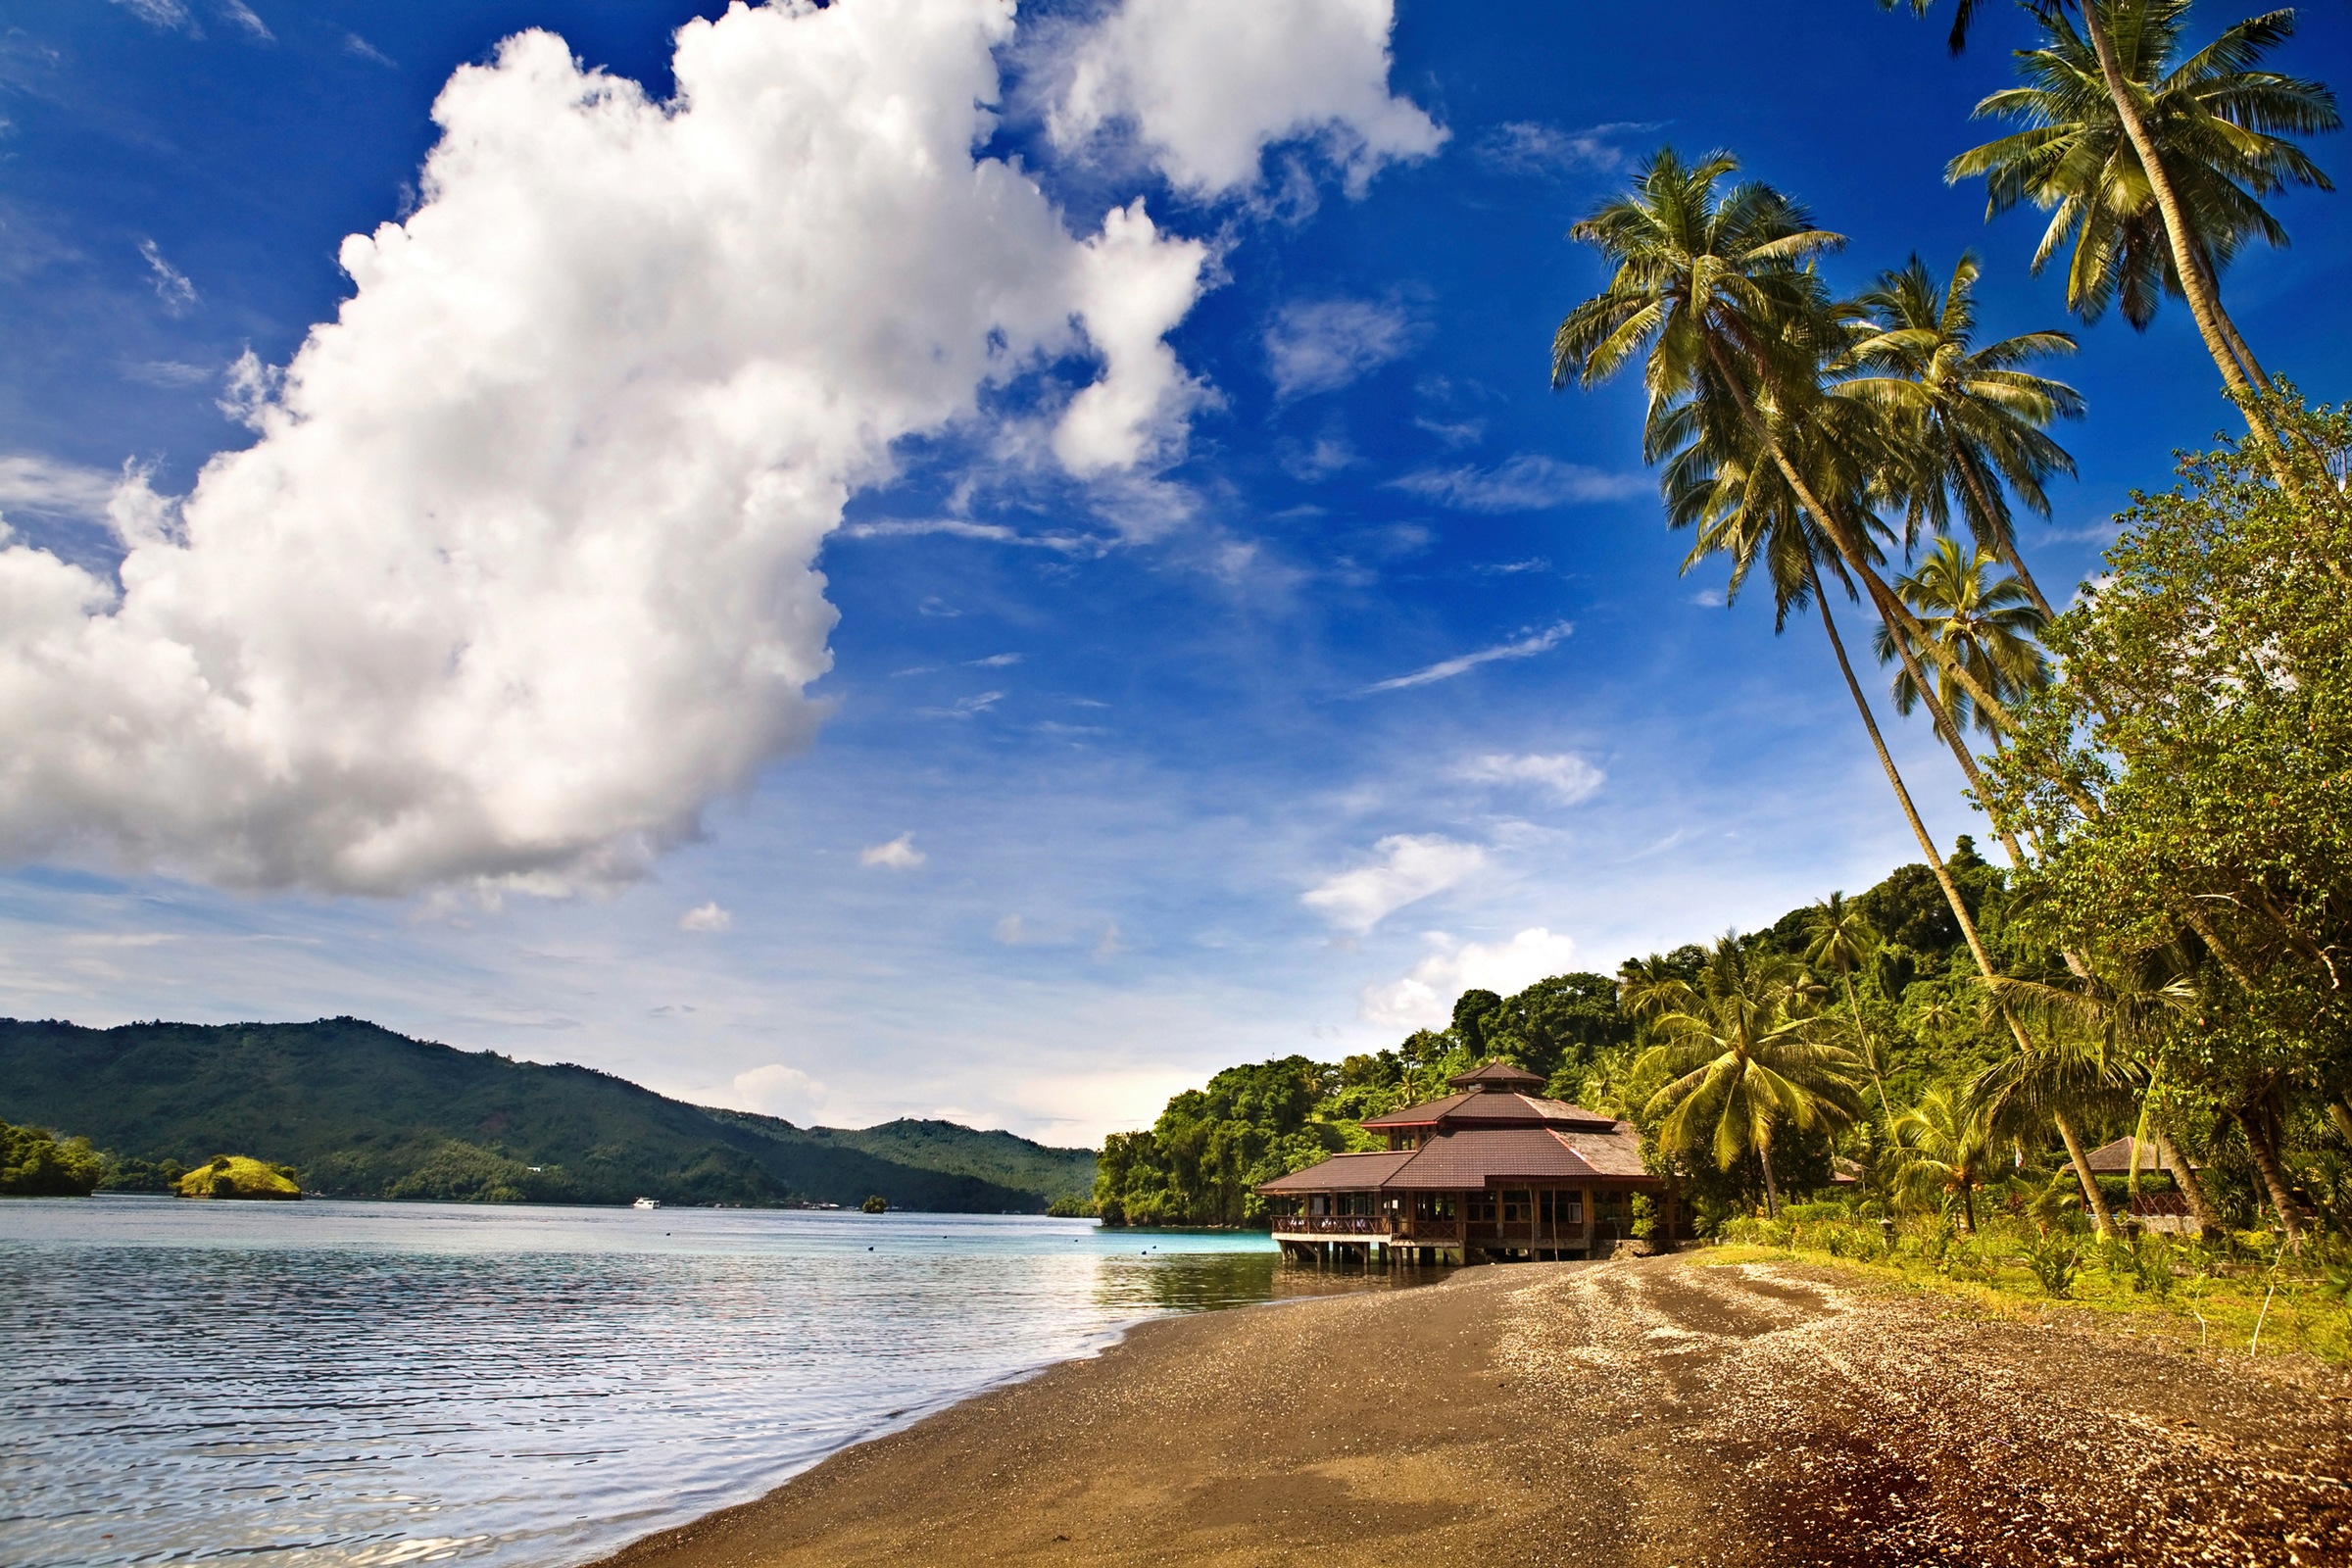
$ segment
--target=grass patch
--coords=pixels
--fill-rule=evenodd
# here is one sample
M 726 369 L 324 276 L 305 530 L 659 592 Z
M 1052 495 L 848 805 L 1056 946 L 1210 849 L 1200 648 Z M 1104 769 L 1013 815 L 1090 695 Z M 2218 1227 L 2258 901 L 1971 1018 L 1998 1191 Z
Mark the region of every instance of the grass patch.
M 267 1164 L 247 1156 L 221 1154 L 184 1174 L 177 1187 L 180 1198 L 238 1200 L 296 1200 L 303 1194 L 288 1168 Z
M 2149 1237 L 2132 1246 L 2059 1230 L 2046 1237 L 2031 1225 L 1988 1224 L 1981 1235 L 1956 1234 L 1943 1227 L 1913 1226 L 1897 1234 L 1891 1247 L 1875 1221 L 1835 1220 L 1747 1229 L 1762 1232 L 1708 1247 L 1689 1258 L 1698 1267 L 1789 1261 L 1836 1267 L 1883 1288 L 1936 1294 L 1982 1315 L 2043 1320 L 2058 1312 L 2197 1347 L 2269 1355 L 2308 1354 L 2339 1368 L 2352 1362 L 2352 1259 L 2323 1254 L 2307 1258 L 2264 1256 L 2260 1238 L 2213 1246 Z

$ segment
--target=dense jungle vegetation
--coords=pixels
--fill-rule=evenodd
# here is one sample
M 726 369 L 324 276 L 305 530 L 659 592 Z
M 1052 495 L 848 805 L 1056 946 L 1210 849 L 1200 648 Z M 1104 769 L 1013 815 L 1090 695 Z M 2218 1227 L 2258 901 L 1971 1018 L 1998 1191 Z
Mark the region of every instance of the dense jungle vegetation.
M 2196 1256 L 2287 1258 L 2340 1299 L 2352 1223 L 2352 420 L 2265 369 L 2222 301 L 2229 262 L 2250 242 L 2284 243 L 2267 201 L 2291 186 L 2331 189 L 2298 140 L 2340 124 L 2327 85 L 2277 69 L 2295 17 L 2285 10 L 2208 28 L 2193 44 L 2188 0 L 2039 0 L 2011 83 L 1977 106 L 2005 131 L 1948 163 L 1951 183 L 1984 179 L 1989 217 L 2028 204 L 2049 215 L 2034 267 L 2062 260 L 2065 306 L 2085 323 L 2113 310 L 2144 328 L 2169 297 L 2187 309 L 2244 435 L 2180 459 L 2169 489 L 2133 495 L 2101 572 L 2060 608 L 2033 576 L 2020 513 L 2049 516 L 2051 485 L 2074 470 L 2053 430 L 2088 413 L 2046 363 L 2077 351 L 2073 334 L 2048 327 L 1991 340 L 1978 329 L 1979 261 L 1916 257 L 1839 290 L 1828 270 L 1844 240 L 1729 155 L 1665 150 L 1568 233 L 1600 261 L 1600 290 L 1570 310 L 1553 337 L 1554 387 L 1640 376 L 1666 522 L 1692 539 L 1683 569 L 1719 566 L 1729 600 L 1769 596 L 1776 629 L 1818 620 L 1920 862 L 1851 900 L 1835 895 L 1753 932 L 1543 982 L 1513 998 L 1470 992 L 1448 1026 L 1336 1064 L 1293 1057 L 1221 1073 L 1171 1102 L 1153 1128 L 1110 1139 L 1095 1189 L 1104 1218 L 1134 1223 L 1250 1223 L 1253 1183 L 1362 1142 L 1363 1115 L 1440 1093 L 1446 1074 L 1492 1055 L 1547 1075 L 1551 1092 L 1636 1122 L 1706 1229 L 1780 1246 L 1831 1221 L 1782 1202 L 1824 1188 L 1834 1159 L 1859 1180 L 1834 1205 L 1838 1247 L 1925 1260 L 1944 1274 L 2022 1268 L 2052 1296 L 2075 1290 L 2078 1274 L 2167 1292 L 2179 1260 L 2146 1251 L 2115 1211 L 2133 1190 L 2170 1183 L 2138 1172 L 2101 1181 L 2088 1149 L 2128 1132 L 2183 1173 L 2178 1190 L 2207 1250 Z M 1884 739 L 1879 707 L 1929 727 L 1997 865 L 1966 839 L 1945 853 Z M 1837 614 L 1863 610 L 1885 684 L 1858 670 Z

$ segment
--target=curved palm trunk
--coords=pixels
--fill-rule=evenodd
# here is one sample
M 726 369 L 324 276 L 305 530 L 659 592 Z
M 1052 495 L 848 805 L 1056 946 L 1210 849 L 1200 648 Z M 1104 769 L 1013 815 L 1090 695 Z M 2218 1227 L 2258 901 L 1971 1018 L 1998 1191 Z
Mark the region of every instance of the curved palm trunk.
M 1702 333 L 1709 357 L 1753 433 L 1805 510 L 1837 549 L 1840 559 L 1868 590 L 1875 612 L 1930 651 L 1941 668 L 1984 710 L 1998 728 L 2014 729 L 2014 723 L 1997 698 L 1958 661 L 1927 635 L 1925 628 L 1874 568 L 1860 543 L 1822 503 L 1788 458 L 1726 360 L 1722 344 L 1711 331 Z
M 2220 1219 L 2204 1188 L 2202 1179 L 2181 1155 L 2162 1117 L 2151 1118 L 2150 1133 L 2162 1158 L 2170 1167 L 2202 1236 L 2213 1236 L 2222 1229 Z
M 1758 1145 L 1758 1152 L 1766 1192 L 1768 1219 L 1777 1219 L 1779 1200 L 1777 1185 L 1771 1162 L 1769 1143 Z
M 1974 1235 L 1978 1233 L 1978 1224 L 1974 1201 L 1974 1183 L 1965 1183 L 1962 1190 L 1964 1216 L 1969 1234 Z
M 2068 1152 L 2071 1164 L 2083 1194 L 2086 1210 L 2092 1214 L 2098 1234 L 2103 1237 L 2112 1235 L 2115 1228 L 2112 1214 L 2089 1167 L 2079 1132 L 2070 1115 L 2063 1110 L 2053 1111 L 2053 1119 Z
M 2126 135 L 2141 165 L 2161 216 L 2183 296 L 2209 352 L 2251 429 L 2270 450 L 2272 466 L 2282 486 L 2292 488 L 2283 467 L 2277 435 L 2253 398 L 2256 387 L 2238 354 L 2239 339 L 2220 302 L 2218 289 L 2186 223 L 2178 195 L 2123 72 L 2097 0 L 2080 0 L 2080 7 L 2110 96 Z
M 2275 1210 L 2279 1216 L 2290 1250 L 2299 1249 L 2302 1237 L 2300 1217 L 2289 1192 L 2268 1122 L 2267 1095 L 2263 1102 L 2236 1109 L 2231 1113 L 2244 1135 Z
M 2024 563 L 2015 543 L 2013 530 L 2002 524 L 1976 466 L 1967 462 L 1957 439 L 1947 430 L 1947 442 L 1950 447 L 1954 466 L 1961 472 L 1980 514 L 1984 520 L 1984 535 L 1994 540 L 1994 553 L 2012 571 L 2044 620 L 2055 620 L 2056 613 Z
M 1981 974 L 1988 980 L 1997 976 L 1974 920 L 1931 836 L 1927 831 L 1884 739 L 1835 627 L 1816 564 L 1808 558 L 1807 569 L 1824 626 L 1852 698 L 1862 717 L 1883 767 L 1934 873 L 1961 928 Z M 2113 1220 L 2069 1119 L 2060 1114 L 2059 1125 L 2087 1205 L 2102 1236 L 2113 1233 Z M 2034 1048 L 2020 1022 L 2005 1005 L 1998 1009 L 2020 1051 L 2031 1054 Z
M 2028 862 L 2016 837 L 1989 803 L 1991 799 L 1975 760 L 1937 690 L 1928 682 L 1907 635 L 1898 628 L 1890 639 L 1909 677 L 1929 710 L 1936 732 L 1949 746 L 1967 782 L 2007 854 L 2013 867 L 2023 868 Z

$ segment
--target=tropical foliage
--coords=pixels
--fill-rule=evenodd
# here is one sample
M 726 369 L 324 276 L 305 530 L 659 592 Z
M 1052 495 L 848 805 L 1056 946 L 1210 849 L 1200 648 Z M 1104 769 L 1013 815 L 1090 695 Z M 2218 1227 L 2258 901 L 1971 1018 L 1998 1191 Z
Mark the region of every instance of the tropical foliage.
M 1435 1092 L 1453 1063 L 1508 1054 L 1551 1075 L 1552 1091 L 1643 1125 L 1654 1159 L 1707 1223 L 1823 1186 L 1838 1158 L 1851 1179 L 1841 1211 L 1923 1226 L 1922 1237 L 2031 1231 L 2030 1272 L 2055 1292 L 2086 1276 L 2172 1280 L 2119 1254 L 2128 1199 L 2178 1179 L 2196 1231 L 2296 1255 L 2314 1227 L 2341 1239 L 2352 1222 L 2352 420 L 2270 375 L 2226 310 L 2220 281 L 2247 243 L 2284 244 L 2276 198 L 2330 184 L 2301 141 L 2340 122 L 2331 89 L 2279 69 L 2293 13 L 2208 24 L 2182 0 L 2034 0 L 2034 43 L 1978 111 L 2012 129 L 1952 161 L 1950 177 L 1986 180 L 1989 218 L 2026 204 L 2049 214 L 2034 270 L 2066 255 L 2065 309 L 2089 321 L 2111 307 L 2145 326 L 2168 292 L 2184 301 L 2249 436 L 2184 462 L 2171 493 L 2137 497 L 2100 577 L 2062 613 L 2032 573 L 2019 518 L 2044 514 L 2073 463 L 2052 431 L 2088 411 L 2041 363 L 2077 349 L 2064 331 L 1982 332 L 1974 256 L 1937 270 L 1916 257 L 1842 294 L 1832 275 L 1846 241 L 1728 153 L 1659 152 L 1569 232 L 1600 259 L 1599 289 L 1567 312 L 1551 341 L 1555 387 L 1641 376 L 1644 456 L 1657 466 L 1665 522 L 1690 536 L 1685 571 L 1722 564 L 1731 602 L 1767 590 L 1777 629 L 1814 615 L 1921 858 L 1863 895 L 1795 911 L 1765 931 L 1626 962 L 1609 1016 L 1584 978 L 1573 1034 L 1488 1029 L 1519 1001 L 1465 996 L 1451 1027 L 1333 1067 L 1293 1059 L 1284 1113 L 1245 1138 L 1178 1107 L 1136 1147 L 1133 1169 L 1166 1173 L 1164 1213 L 1248 1217 L 1247 1181 L 1348 1145 L 1363 1114 Z M 1930 725 L 2007 866 L 1933 841 L 1835 618 L 1857 605 L 1891 674 L 1894 710 Z M 2089 1151 L 2128 1132 L 2167 1172 L 2100 1176 Z M 1957 0 L 1951 42 L 1958 51 L 1979 9 Z
M 87 1197 L 105 1178 L 106 1157 L 93 1150 L 86 1139 L 77 1137 L 61 1141 L 46 1129 L 0 1124 L 0 1197 Z

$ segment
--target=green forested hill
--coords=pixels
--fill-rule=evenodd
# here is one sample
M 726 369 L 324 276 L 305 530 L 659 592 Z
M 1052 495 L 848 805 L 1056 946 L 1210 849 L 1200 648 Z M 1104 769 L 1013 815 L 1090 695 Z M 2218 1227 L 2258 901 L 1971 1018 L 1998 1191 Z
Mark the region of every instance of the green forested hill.
M 798 1127 L 786 1121 L 690 1105 L 587 1067 L 543 1065 L 409 1039 L 354 1018 L 296 1024 L 203 1026 L 151 1022 L 99 1031 L 67 1023 L 0 1020 L 0 1121 L 52 1127 L 129 1158 L 190 1164 L 226 1150 L 297 1166 L 306 1189 L 320 1196 L 611 1202 L 646 1196 L 673 1203 L 858 1202 L 877 1193 L 897 1207 L 969 1212 L 1039 1211 L 1055 1198 L 1085 1193 L 1093 1179 L 1093 1154 L 938 1122 L 902 1121 L 859 1131 Z

